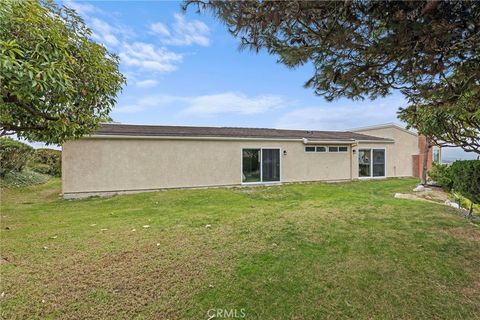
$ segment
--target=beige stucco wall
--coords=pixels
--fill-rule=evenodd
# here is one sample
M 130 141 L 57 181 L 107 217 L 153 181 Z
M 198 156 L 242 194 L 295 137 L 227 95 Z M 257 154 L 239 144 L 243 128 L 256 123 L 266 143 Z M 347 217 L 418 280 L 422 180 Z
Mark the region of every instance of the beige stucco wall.
M 369 129 L 354 131 L 356 132 L 374 136 L 393 139 L 395 142 L 394 144 L 386 145 L 386 158 L 387 166 L 386 173 L 387 177 L 392 177 L 413 176 L 413 170 L 412 155 L 419 154 L 418 141 L 418 137 L 417 135 L 403 130 L 393 126 L 383 128 Z M 374 148 L 376 144 L 371 144 L 359 143 L 358 148 Z
M 281 148 L 281 181 L 286 182 L 351 179 L 357 172 L 352 166 L 355 160 L 350 148 L 347 153 L 304 153 L 305 145 L 300 141 L 223 141 L 191 140 L 133 139 L 102 139 L 84 139 L 66 142 L 62 147 L 63 167 L 63 193 L 123 191 L 183 187 L 197 187 L 241 184 L 241 148 L 255 148 L 268 147 Z M 287 154 L 282 154 L 285 149 Z

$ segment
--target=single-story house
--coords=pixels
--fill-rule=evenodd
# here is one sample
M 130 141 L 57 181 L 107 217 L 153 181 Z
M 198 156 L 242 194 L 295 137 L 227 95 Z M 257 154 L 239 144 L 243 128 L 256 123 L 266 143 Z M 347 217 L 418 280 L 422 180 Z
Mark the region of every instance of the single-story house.
M 281 129 L 175 126 L 140 125 L 105 123 L 92 135 L 79 139 L 65 142 L 62 147 L 62 190 L 65 198 L 72 198 L 119 193 L 147 191 L 168 188 L 176 188 L 274 184 L 290 182 L 331 181 L 393 177 L 419 176 L 424 144 L 424 140 L 415 133 L 393 124 L 382 125 L 346 131 L 285 130 Z

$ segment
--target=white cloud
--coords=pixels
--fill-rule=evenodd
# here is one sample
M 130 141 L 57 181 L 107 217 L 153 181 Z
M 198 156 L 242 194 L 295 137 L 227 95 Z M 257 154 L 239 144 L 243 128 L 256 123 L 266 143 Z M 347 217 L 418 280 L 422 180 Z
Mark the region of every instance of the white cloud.
M 234 115 L 247 115 L 260 114 L 284 106 L 285 102 L 280 96 L 270 95 L 264 95 L 249 97 L 243 94 L 227 92 L 218 94 L 189 97 L 162 95 L 154 95 L 146 96 L 140 99 L 135 103 L 129 104 L 115 109 L 116 112 L 125 113 L 129 113 L 143 111 L 153 107 L 162 107 L 171 104 L 175 104 L 175 107 L 183 110 L 179 113 L 183 116 L 191 116 L 204 117 L 229 114 Z
M 283 99 L 281 97 L 273 95 L 264 95 L 251 97 L 238 93 L 227 92 L 219 94 L 199 96 L 190 99 L 187 108 L 182 112 L 187 115 L 202 116 L 209 116 L 223 114 L 234 114 L 243 115 L 260 114 L 279 107 L 284 103 Z
M 121 59 L 126 65 L 138 67 L 149 70 L 161 72 L 170 72 L 175 70 L 177 66 L 182 60 L 182 55 L 175 53 L 164 48 L 157 48 L 153 45 L 149 43 L 139 42 L 135 42 L 132 44 L 124 43 L 121 51 L 119 55 Z
M 150 96 L 145 96 L 134 103 L 128 104 L 114 109 L 115 112 L 122 113 L 133 113 L 143 111 L 151 108 L 162 107 L 170 103 L 178 102 L 184 99 L 179 97 L 174 96 L 164 95 L 148 95 Z
M 150 26 L 151 33 L 159 35 L 163 44 L 183 46 L 195 44 L 203 46 L 208 46 L 210 43 L 209 35 L 210 31 L 207 25 L 203 21 L 195 20 L 187 21 L 183 15 L 175 13 L 174 16 L 174 22 L 170 29 L 164 24 L 160 22 L 155 23 Z
M 107 45 L 113 46 L 117 46 L 120 42 L 115 35 L 119 30 L 108 23 L 98 18 L 95 17 L 90 19 L 90 26 L 93 30 L 92 37 L 96 40 L 102 42 Z
M 147 79 L 145 80 L 137 81 L 136 84 L 137 87 L 144 88 L 150 88 L 156 86 L 158 83 L 158 81 L 153 79 Z
M 394 100 L 389 102 L 375 103 L 375 101 L 363 102 L 349 102 L 349 105 L 344 107 L 337 107 L 329 105 L 318 107 L 311 107 L 298 109 L 287 113 L 280 117 L 277 123 L 276 127 L 281 128 L 323 130 L 346 130 L 354 128 L 382 123 L 399 122 L 396 115 L 399 106 L 404 106 L 404 101 L 400 100 Z
M 90 14 L 95 12 L 99 12 L 98 8 L 90 4 L 84 3 L 79 3 L 75 1 L 71 0 L 65 2 L 65 6 L 66 6 L 73 9 L 80 15 L 85 15 Z
M 151 25 L 150 28 L 153 34 L 154 33 L 163 36 L 170 36 L 170 33 L 166 25 L 160 22 L 158 22 Z

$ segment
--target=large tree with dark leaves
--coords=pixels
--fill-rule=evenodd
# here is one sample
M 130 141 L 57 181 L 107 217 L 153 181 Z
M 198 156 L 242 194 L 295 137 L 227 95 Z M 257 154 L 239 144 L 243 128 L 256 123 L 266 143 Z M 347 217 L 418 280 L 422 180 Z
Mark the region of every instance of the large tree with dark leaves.
M 66 139 L 78 137 L 92 132 L 100 121 L 107 119 L 110 111 L 114 105 L 116 96 L 125 80 L 118 67 L 119 62 L 117 57 L 107 51 L 105 47 L 91 40 L 91 31 L 74 11 L 47 0 L 0 0 L 0 135 L 13 134 L 31 141 L 42 141 L 48 143 L 61 143 Z
M 277 56 L 280 62 L 290 67 L 296 67 L 306 63 L 313 63 L 315 72 L 305 85 L 330 101 L 342 97 L 356 99 L 384 97 L 394 90 L 400 90 L 408 99 L 410 107 L 400 110 L 400 117 L 422 133 L 433 134 L 433 140 L 444 143 L 459 145 L 466 150 L 480 153 L 479 101 L 480 71 L 480 2 L 469 1 L 317 1 L 209 1 L 187 0 L 184 7 L 198 5 L 199 11 L 208 10 L 226 24 L 230 32 L 241 40 L 241 48 L 249 48 L 257 51 L 263 49 Z M 428 128 L 427 132 L 422 132 L 422 128 Z

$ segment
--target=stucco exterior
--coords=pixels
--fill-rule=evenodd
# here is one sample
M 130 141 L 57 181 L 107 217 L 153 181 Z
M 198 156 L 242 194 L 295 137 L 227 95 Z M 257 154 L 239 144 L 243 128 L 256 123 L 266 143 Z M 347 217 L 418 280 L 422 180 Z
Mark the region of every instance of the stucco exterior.
M 405 177 L 414 175 L 413 167 L 414 165 L 412 156 L 420 154 L 419 147 L 419 138 L 417 134 L 406 130 L 395 125 L 385 125 L 383 126 L 377 126 L 352 130 L 351 131 L 379 137 L 389 138 L 393 139 L 395 143 L 387 147 L 386 158 L 387 156 L 387 177 Z M 359 144 L 361 148 L 369 146 L 363 144 Z
M 65 198 L 110 193 L 152 190 L 167 188 L 229 186 L 242 185 L 242 148 L 280 148 L 281 182 L 349 180 L 358 178 L 358 163 L 357 156 L 359 148 L 384 148 L 386 152 L 386 177 L 412 176 L 412 154 L 418 154 L 418 142 L 415 136 L 402 130 L 388 129 L 367 133 L 395 139 L 390 142 L 363 142 L 336 144 L 331 144 L 348 146 L 347 152 L 328 153 L 311 153 L 305 152 L 306 143 L 317 145 L 327 145 L 323 143 L 283 140 L 273 141 L 258 139 L 247 140 L 243 139 L 216 139 L 136 137 L 90 137 L 66 142 L 62 147 L 62 189 Z

